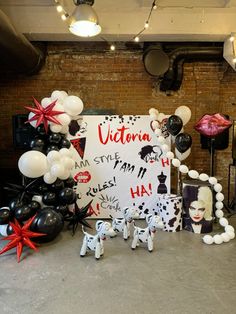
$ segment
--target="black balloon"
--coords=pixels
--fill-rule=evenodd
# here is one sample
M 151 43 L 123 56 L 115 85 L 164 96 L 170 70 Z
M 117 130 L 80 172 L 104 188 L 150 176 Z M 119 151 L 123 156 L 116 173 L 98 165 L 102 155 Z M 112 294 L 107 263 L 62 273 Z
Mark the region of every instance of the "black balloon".
M 13 229 L 9 223 L 6 230 L 7 235 L 10 235 L 14 232 Z
M 70 141 L 66 139 L 62 139 L 60 143 L 60 147 L 62 148 L 66 148 L 69 149 L 71 145 L 71 142 Z
M 55 207 L 55 211 L 59 213 L 63 216 L 67 215 L 68 213 L 68 206 L 66 205 L 59 205 Z
M 21 221 L 19 222 L 25 221 L 34 216 L 36 212 L 33 208 L 27 205 L 23 205 L 23 206 L 16 209 L 14 215 L 15 218 L 19 221 Z
M 38 134 L 42 136 L 46 135 L 46 132 L 43 124 L 41 124 L 37 127 L 36 132 L 37 130 Z
M 44 209 L 38 213 L 33 221 L 30 229 L 35 232 L 45 233 L 44 234 L 46 235 L 34 239 L 38 242 L 47 242 L 51 241 L 56 238 L 63 228 L 64 223 L 63 220 L 62 215 L 53 210 L 49 209 Z
M 59 150 L 58 146 L 54 145 L 49 145 L 51 146 L 48 146 L 46 150 L 46 154 L 47 154 L 51 151 L 54 150 L 59 151 Z
M 34 214 L 35 213 L 41 209 L 41 206 L 39 202 L 35 201 L 31 201 L 28 205 L 32 210 L 33 212 L 34 210 Z
M 0 208 L 0 225 L 8 224 L 8 223 L 10 219 L 10 210 L 6 208 Z
M 49 187 L 51 191 L 53 191 L 57 192 L 64 188 L 64 182 L 62 180 L 58 179 L 55 181 L 55 182 L 50 185 L 50 187 Z
M 60 134 L 58 133 L 52 133 L 49 137 L 49 139 L 48 139 L 50 143 L 55 144 L 59 144 L 62 138 Z
M 74 177 L 69 177 L 68 179 L 64 181 L 65 187 L 73 188 L 74 187 L 76 183 L 73 178 Z
M 13 199 L 9 204 L 9 206 L 10 210 L 14 211 L 15 209 L 23 206 L 24 205 L 23 201 L 21 201 L 18 199 Z
M 52 192 L 47 192 L 43 195 L 42 200 L 45 205 L 56 205 L 57 203 L 57 197 L 56 193 Z
M 180 153 L 184 153 L 185 152 L 190 148 L 192 144 L 192 140 L 191 136 L 187 133 L 181 133 L 177 135 L 175 139 L 175 144 L 177 149 Z
M 181 118 L 175 115 L 171 115 L 168 119 L 166 125 L 166 127 L 169 133 L 174 136 L 178 134 L 181 130 L 183 126 L 183 123 Z
M 39 190 L 40 194 L 44 194 L 44 193 L 48 192 L 49 187 L 48 186 L 47 184 L 42 184 L 38 186 L 38 192 Z
M 44 140 L 43 140 L 39 138 L 35 138 L 37 139 L 33 139 L 30 143 L 30 147 L 34 150 L 43 151 L 45 143 Z
M 59 194 L 59 198 L 60 204 L 64 205 L 68 204 L 72 204 L 74 203 L 76 199 L 76 195 L 74 191 L 72 190 L 74 189 L 69 188 L 65 188 L 61 190 Z

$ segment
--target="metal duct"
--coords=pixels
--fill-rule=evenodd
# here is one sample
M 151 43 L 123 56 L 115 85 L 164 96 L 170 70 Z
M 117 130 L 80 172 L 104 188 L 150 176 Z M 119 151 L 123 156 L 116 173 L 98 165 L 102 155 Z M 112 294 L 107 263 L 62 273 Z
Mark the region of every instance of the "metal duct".
M 30 75 L 39 72 L 44 62 L 45 54 L 40 50 L 32 45 L 23 35 L 18 33 L 8 17 L 0 9 L 0 65 L 6 69 L 12 70 L 16 72 Z
M 183 76 L 183 66 L 184 62 L 201 61 L 208 61 L 223 60 L 223 47 L 218 47 L 210 46 L 208 47 L 184 47 L 178 48 L 173 51 L 169 54 L 169 67 L 168 71 L 164 74 L 163 78 L 160 84 L 160 91 L 175 91 L 179 89 L 181 85 Z

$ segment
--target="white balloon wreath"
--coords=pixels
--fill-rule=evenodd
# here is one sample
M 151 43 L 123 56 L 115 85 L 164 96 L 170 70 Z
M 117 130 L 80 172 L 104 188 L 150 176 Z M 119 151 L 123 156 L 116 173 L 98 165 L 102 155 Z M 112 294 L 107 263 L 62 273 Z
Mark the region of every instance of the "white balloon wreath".
M 204 182 L 208 181 L 211 185 L 216 193 L 216 197 L 215 208 L 216 208 L 215 215 L 219 220 L 219 224 L 224 228 L 224 232 L 212 236 L 208 234 L 204 235 L 202 239 L 204 243 L 209 245 L 214 243 L 219 244 L 225 243 L 235 238 L 235 230 L 233 226 L 229 225 L 228 220 L 224 217 L 224 213 L 222 210 L 224 206 L 223 202 L 224 198 L 224 194 L 222 192 L 222 186 L 215 177 L 210 177 L 204 173 L 199 173 L 195 170 L 189 170 L 187 166 L 181 163 L 182 160 L 187 158 L 189 154 L 186 154 L 185 158 L 178 158 L 177 154 L 173 153 L 166 142 L 164 137 L 162 135 L 162 131 L 160 127 L 161 126 L 162 118 L 167 116 L 159 113 L 154 107 L 149 110 L 149 114 L 152 121 L 151 124 L 157 137 L 158 142 L 160 145 L 167 158 L 171 159 L 174 167 L 178 168 L 181 173 L 186 174 L 193 179 L 198 179 Z M 191 117 L 191 113 L 190 109 L 186 106 L 181 106 L 176 109 L 175 114 L 180 117 L 183 121 L 183 126 L 189 121 Z M 168 151 L 167 146 L 169 149 Z

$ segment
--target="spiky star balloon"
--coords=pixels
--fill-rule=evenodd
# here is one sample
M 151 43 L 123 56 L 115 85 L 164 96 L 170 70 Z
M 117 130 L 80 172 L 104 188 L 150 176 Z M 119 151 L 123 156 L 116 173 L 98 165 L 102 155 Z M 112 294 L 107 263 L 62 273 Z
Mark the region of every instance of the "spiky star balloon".
M 69 222 L 68 227 L 68 229 L 72 228 L 72 234 L 74 235 L 79 223 L 89 228 L 91 228 L 91 227 L 85 219 L 90 216 L 91 216 L 91 213 L 89 211 L 90 206 L 93 200 L 86 205 L 86 206 L 81 209 L 78 206 L 76 202 L 74 211 L 72 215 L 68 217 L 65 217 L 65 220 Z
M 20 261 L 20 259 L 23 249 L 24 246 L 27 246 L 32 249 L 36 251 L 38 251 L 38 250 L 35 245 L 35 243 L 30 240 L 30 238 L 42 236 L 46 235 L 45 234 L 33 232 L 29 230 L 30 227 L 35 217 L 35 216 L 30 219 L 22 226 L 21 226 L 15 218 L 14 222 L 10 222 L 10 224 L 13 230 L 12 234 L 3 238 L 2 240 L 10 240 L 10 242 L 4 247 L 0 250 L 0 254 L 2 254 L 15 247 L 16 247 L 16 249 L 18 264 Z
M 44 108 L 33 96 L 33 100 L 36 106 L 36 108 L 26 106 L 25 108 L 31 112 L 33 112 L 35 115 L 26 122 L 28 123 L 33 121 L 37 121 L 36 126 L 37 128 L 42 122 L 43 124 L 46 132 L 47 134 L 48 128 L 48 123 L 49 121 L 54 123 L 57 124 L 61 125 L 60 121 L 54 117 L 57 115 L 62 114 L 65 112 L 53 110 L 57 100 L 54 101 L 46 107 Z

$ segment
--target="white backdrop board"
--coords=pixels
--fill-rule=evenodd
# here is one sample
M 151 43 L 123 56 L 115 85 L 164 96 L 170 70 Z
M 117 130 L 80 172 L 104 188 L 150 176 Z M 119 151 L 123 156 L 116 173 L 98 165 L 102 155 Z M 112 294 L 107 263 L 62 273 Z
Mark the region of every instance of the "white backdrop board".
M 77 202 L 80 209 L 92 200 L 91 209 L 94 218 L 105 218 L 111 215 L 114 217 L 121 217 L 121 209 L 126 206 L 135 206 L 139 209 L 142 216 L 156 208 L 157 200 L 157 193 L 170 193 L 170 161 L 164 155 L 157 142 L 156 136 L 151 128 L 149 116 L 81 116 L 78 120 L 73 122 L 70 128 L 69 140 L 71 141 L 74 156 L 76 163 L 72 173 L 74 178 L 77 182 Z

